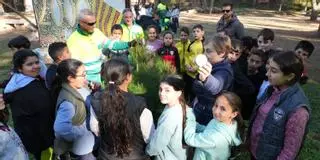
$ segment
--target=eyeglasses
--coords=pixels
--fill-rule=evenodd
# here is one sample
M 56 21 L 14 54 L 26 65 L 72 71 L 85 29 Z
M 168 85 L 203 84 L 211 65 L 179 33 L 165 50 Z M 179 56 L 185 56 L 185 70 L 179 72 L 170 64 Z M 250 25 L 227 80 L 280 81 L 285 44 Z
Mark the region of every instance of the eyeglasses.
M 228 13 L 232 10 L 222 10 L 222 13 Z
M 90 22 L 92 23 L 81 21 L 84 23 L 88 25 L 88 26 L 92 26 L 96 24 L 96 22 Z

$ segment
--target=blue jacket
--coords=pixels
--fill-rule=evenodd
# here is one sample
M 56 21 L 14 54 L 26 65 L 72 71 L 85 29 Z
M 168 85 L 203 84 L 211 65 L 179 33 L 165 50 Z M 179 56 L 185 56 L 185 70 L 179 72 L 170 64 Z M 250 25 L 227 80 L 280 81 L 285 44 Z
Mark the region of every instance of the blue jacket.
M 214 119 L 211 120 L 206 127 L 201 126 L 197 125 L 195 117 L 191 109 L 187 111 L 187 116 L 186 127 L 184 131 L 184 137 L 187 144 L 191 146 L 196 148 L 193 159 L 196 160 L 227 160 L 230 156 L 230 150 L 231 146 L 237 146 L 241 144 L 241 140 L 239 135 L 237 132 L 237 123 L 235 120 L 231 125 L 227 125 Z
M 305 107 L 310 115 L 311 109 L 309 106 L 308 100 L 298 83 L 297 83 L 287 88 L 282 94 L 281 92 L 280 98 L 276 101 L 274 105 L 268 113 L 263 126 L 263 132 L 262 132 L 258 143 L 256 156 L 258 160 L 262 159 L 269 160 L 276 159 L 280 153 L 283 147 L 287 120 L 289 119 L 290 114 L 295 112 L 299 107 Z M 271 85 L 262 96 L 261 98 L 257 100 L 257 104 L 252 116 L 250 123 L 249 130 L 248 128 L 249 134 L 250 137 L 250 131 L 258 110 L 261 105 L 267 101 L 273 91 L 273 87 Z M 303 133 L 306 135 L 306 131 Z
M 197 120 L 200 124 L 206 125 L 213 117 L 212 116 L 212 107 L 215 101 L 216 95 L 220 93 L 221 91 L 226 90 L 231 90 L 233 82 L 233 71 L 231 66 L 227 60 L 223 60 L 223 61 L 216 64 L 212 65 L 212 70 L 211 75 L 209 75 L 207 79 L 204 83 L 199 80 L 195 80 L 193 84 L 193 88 L 192 88 L 196 96 L 196 97 L 193 103 L 194 112 Z
M 147 154 L 151 156 L 156 156 L 156 160 L 186 160 L 187 158 L 187 154 L 186 150 L 183 146 L 182 143 L 183 137 L 182 116 L 183 118 L 182 112 L 182 108 L 179 104 L 179 106 L 169 107 L 171 108 L 165 107 L 165 108 L 160 117 L 158 121 L 157 129 L 151 138 L 149 143 L 146 149 Z
M 61 139 L 68 142 L 72 142 L 68 150 L 77 155 L 84 155 L 92 152 L 95 142 L 95 137 L 93 133 L 88 126 L 89 125 L 90 126 L 91 124 L 86 124 L 92 122 L 95 117 L 94 111 L 93 110 L 91 106 L 90 107 L 90 117 L 86 117 L 91 119 L 84 121 L 81 125 L 77 126 L 72 124 L 72 119 L 75 114 L 75 108 L 72 103 L 68 101 L 63 101 L 59 106 L 54 124 L 54 128 L 56 139 Z M 88 95 L 89 95 L 89 92 L 84 89 L 80 89 L 76 91 L 78 91 L 85 100 Z

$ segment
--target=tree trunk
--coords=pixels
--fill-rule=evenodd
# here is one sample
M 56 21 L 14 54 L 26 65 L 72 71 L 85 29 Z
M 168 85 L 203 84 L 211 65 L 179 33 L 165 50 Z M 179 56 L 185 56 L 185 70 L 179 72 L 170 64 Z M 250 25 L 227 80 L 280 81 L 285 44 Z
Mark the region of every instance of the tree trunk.
M 320 8 L 320 3 L 317 3 L 317 0 L 312 0 L 312 11 L 310 16 L 310 20 L 312 21 L 316 21 L 318 16 L 318 12 Z
M 210 10 L 209 14 L 212 14 L 213 8 L 215 1 L 216 0 L 211 0 L 210 3 Z
M 283 5 L 285 0 L 281 0 L 280 3 L 280 5 L 278 11 L 281 12 L 282 10 Z

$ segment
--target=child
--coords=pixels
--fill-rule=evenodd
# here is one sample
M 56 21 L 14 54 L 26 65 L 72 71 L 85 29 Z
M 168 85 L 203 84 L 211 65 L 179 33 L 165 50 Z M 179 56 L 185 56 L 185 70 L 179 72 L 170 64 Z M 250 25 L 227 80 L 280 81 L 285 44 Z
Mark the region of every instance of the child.
M 308 79 L 307 66 L 307 59 L 311 56 L 313 51 L 314 51 L 314 46 L 311 42 L 304 40 L 303 40 L 299 42 L 295 48 L 295 52 L 303 61 L 304 66 L 304 70 L 302 76 L 300 80 L 300 84 L 304 84 L 306 83 Z
M 228 55 L 228 59 L 230 63 L 233 63 L 237 61 L 240 57 L 242 53 L 242 49 L 241 42 L 240 40 L 232 39 L 231 42 L 232 46 L 232 50 L 231 51 Z
M 303 143 L 304 138 L 306 135 L 307 125 L 310 119 L 310 111 L 311 111 L 308 100 L 302 89 L 298 83 L 303 71 L 303 65 L 301 59 L 292 52 L 290 51 L 276 54 L 268 60 L 267 67 L 267 76 L 271 86 L 267 90 L 257 102 L 250 123 L 248 131 L 248 142 L 250 147 L 249 149 L 253 159 L 296 159 Z
M 176 34 L 177 30 L 179 27 L 179 18 L 180 10 L 178 5 L 177 4 L 173 4 L 168 11 L 167 16 L 170 17 L 171 20 L 169 26 L 172 31 Z
M 273 47 L 274 37 L 275 37 L 274 33 L 271 29 L 265 28 L 266 29 L 262 29 L 259 33 L 257 37 L 258 47 L 260 49 L 264 51 L 265 52 L 266 52 L 272 49 Z M 268 56 L 269 58 L 269 55 Z
M 187 115 L 186 127 L 184 131 L 185 140 L 188 145 L 196 148 L 193 158 L 195 160 L 208 160 L 223 159 L 227 160 L 231 154 L 231 146 L 237 146 L 241 144 L 244 132 L 244 123 L 240 113 L 241 111 L 241 99 L 235 94 L 231 92 L 222 92 L 217 98 L 215 103 L 212 107 L 212 113 L 213 117 L 207 125 L 208 126 L 204 126 L 197 124 L 195 117 L 191 109 L 188 110 Z
M 12 39 L 8 42 L 8 46 L 12 51 L 12 53 L 14 53 L 20 50 L 25 49 L 30 49 L 31 45 L 31 43 L 28 38 L 22 35 L 20 35 Z M 36 53 L 40 60 L 40 67 L 41 65 L 40 76 L 44 79 L 45 79 L 47 68 L 45 64 L 43 52 L 42 54 L 39 50 L 40 49 L 34 49 L 33 52 Z
M 116 24 L 112 26 L 111 31 L 112 35 L 111 38 L 107 38 L 100 44 L 99 44 L 98 48 L 103 49 L 103 54 L 107 56 L 108 59 L 112 58 L 113 56 L 122 58 L 128 61 L 128 53 L 129 55 L 128 49 L 135 44 L 135 41 L 127 42 L 120 41 L 121 37 L 122 37 L 123 31 L 122 26 L 118 24 Z
M 255 92 L 255 88 L 251 81 L 250 81 L 244 73 L 240 68 L 238 60 L 241 55 L 242 52 L 241 41 L 237 40 L 233 40 L 231 41 L 232 45 L 232 49 L 231 51 L 228 55 L 228 59 L 232 67 L 233 71 L 234 79 L 232 89 L 233 87 L 233 92 L 234 92 L 242 99 L 247 96 L 252 94 Z
M 169 63 L 175 68 L 176 72 L 180 73 L 180 59 L 177 48 L 173 46 L 173 38 L 174 36 L 172 32 L 168 31 L 165 31 L 163 35 L 163 41 L 164 39 L 163 47 L 158 49 L 157 53 L 158 53 L 159 57 L 160 55 L 164 61 Z
M 266 78 L 265 73 L 266 75 L 265 65 L 267 60 L 266 56 L 262 50 L 254 49 L 252 49 L 248 57 L 247 62 L 247 66 L 245 74 L 252 84 L 253 84 L 254 88 L 254 92 L 245 96 L 241 97 L 243 104 L 243 106 L 245 106 L 242 110 L 242 116 L 245 120 L 249 120 L 250 117 L 255 104 L 257 95 L 258 95 L 259 89 L 262 83 Z
M 67 152 L 70 152 L 71 159 L 83 159 L 94 160 L 95 158 L 92 153 L 94 147 L 95 141 L 95 136 L 98 136 L 98 123 L 95 114 L 91 105 L 87 103 L 87 97 L 91 93 L 85 88 L 87 84 L 85 67 L 82 62 L 74 59 L 66 59 L 59 64 L 57 70 L 58 75 L 56 79 L 61 83 L 56 83 L 57 87 L 54 88 L 60 88 L 59 93 L 54 93 L 57 95 L 56 104 L 56 115 L 53 128 L 55 133 L 55 154 L 58 156 Z
M 19 137 L 15 131 L 10 127 L 7 124 L 9 117 L 9 113 L 8 108 L 5 108 L 5 105 L 3 99 L 2 94 L 0 94 L 0 142 L 0 159 L 17 160 L 29 160 L 28 155 Z
M 192 86 L 193 82 L 196 77 L 197 73 L 198 75 L 197 68 L 198 68 L 196 64 L 194 63 L 195 61 L 195 57 L 200 54 L 203 54 L 204 52 L 204 29 L 202 25 L 198 24 L 193 27 L 193 33 L 194 39 L 190 44 L 187 49 L 187 54 L 184 55 L 184 59 L 185 65 L 183 66 L 185 71 L 184 78 L 187 87 L 185 91 L 187 96 L 186 97 L 189 105 L 192 102 L 195 96 L 190 86 Z
M 258 48 L 257 40 L 252 38 L 253 37 L 248 36 L 244 36 L 241 40 L 242 52 L 238 60 L 238 63 L 241 70 L 242 70 L 245 74 L 247 66 L 247 61 L 248 55 L 249 55 L 252 48 Z
M 51 44 L 50 43 L 48 50 L 48 52 L 51 58 L 53 59 L 54 63 L 50 65 L 47 71 L 46 76 L 46 84 L 48 89 L 50 90 L 54 81 L 56 77 L 57 67 L 58 69 L 58 64 L 62 61 L 66 59 L 70 59 L 71 57 L 71 55 L 68 48 L 66 43 L 62 42 L 55 42 Z
M 153 117 L 151 112 L 147 107 L 145 99 L 128 91 L 128 87 L 132 80 L 133 73 L 132 68 L 127 62 L 117 59 L 112 59 L 104 63 L 102 73 L 102 77 L 104 80 L 106 88 L 105 89 L 95 93 L 91 101 L 94 108 L 96 109 L 99 120 L 101 142 L 100 140 L 99 156 L 98 159 L 123 160 L 131 159 L 142 160 L 150 160 L 150 157 L 145 152 L 145 147 L 149 140 L 154 130 Z
M 159 2 L 156 9 L 156 14 L 159 16 L 160 20 L 159 18 L 159 22 L 161 29 L 161 31 L 165 31 L 165 30 L 169 29 L 169 25 L 170 19 L 171 18 L 167 17 L 168 8 L 166 4 L 163 0 L 159 0 Z
M 147 144 L 146 153 L 151 156 L 156 156 L 156 159 L 167 160 L 187 160 L 187 155 L 186 148 L 184 143 L 183 132 L 185 126 L 186 106 L 183 96 L 184 81 L 180 77 L 176 76 L 168 76 L 161 81 L 159 89 L 159 96 L 161 103 L 166 105 L 162 113 L 159 118 L 157 128 L 148 145 Z
M 10 106 L 12 113 L 12 117 L 16 132 L 21 139 L 23 144 L 26 148 L 26 150 L 34 155 L 37 160 L 53 151 L 51 147 L 53 144 L 54 136 L 53 129 L 53 125 L 55 109 L 54 103 L 50 94 L 46 87 L 43 79 L 39 78 L 40 66 L 38 56 L 30 50 L 24 49 L 16 52 L 13 58 L 14 73 L 4 90 L 4 99 Z
M 205 65 L 200 67 L 198 70 L 199 75 L 198 75 L 196 80 L 193 83 L 192 88 L 196 96 L 193 102 L 193 110 L 199 123 L 205 125 L 212 119 L 211 108 L 215 101 L 216 97 L 221 91 L 226 90 L 231 90 L 233 82 L 233 72 L 232 68 L 230 64 L 226 58 L 231 49 L 231 42 L 229 36 L 224 36 L 218 35 L 209 40 L 206 50 L 205 54 L 208 59 L 208 61 Z
M 265 28 L 260 31 L 257 37 L 258 49 L 260 49 L 264 51 L 268 58 L 270 58 L 275 52 L 283 50 L 282 49 L 275 46 L 274 45 L 274 41 L 275 35 L 273 31 L 271 29 Z
M 203 26 L 199 24 L 198 24 L 193 27 L 193 31 L 194 41 L 192 41 L 188 47 L 187 51 L 190 52 L 186 55 L 185 56 L 185 66 L 186 74 L 190 77 L 194 79 L 197 73 L 197 67 L 195 63 L 194 62 L 195 57 L 200 54 L 203 54 L 204 52 L 204 30 Z
M 151 53 L 155 53 L 160 47 L 161 49 L 161 47 L 163 43 L 162 41 L 158 39 L 158 31 L 156 26 L 155 25 L 151 25 L 147 27 L 148 40 L 146 42 L 146 46 L 147 50 L 151 52 Z
M 179 40 L 176 44 L 176 47 L 178 50 L 179 55 L 180 59 L 180 71 L 181 73 L 185 73 L 185 57 L 188 53 L 187 54 L 187 49 L 190 44 L 189 36 L 190 32 L 189 34 L 189 29 L 186 27 L 182 27 L 180 30 L 180 42 Z

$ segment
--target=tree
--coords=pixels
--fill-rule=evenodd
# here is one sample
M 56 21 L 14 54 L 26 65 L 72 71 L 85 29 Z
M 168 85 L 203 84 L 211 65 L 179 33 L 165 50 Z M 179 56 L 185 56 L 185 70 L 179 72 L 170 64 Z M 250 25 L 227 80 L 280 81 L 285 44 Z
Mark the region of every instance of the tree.
M 213 8 L 215 1 L 216 0 L 210 0 L 210 10 L 209 14 L 212 14 Z
M 320 3 L 317 2 L 317 0 L 312 0 L 312 10 L 310 18 L 311 21 L 316 21 L 317 20 L 318 12 L 320 9 Z

